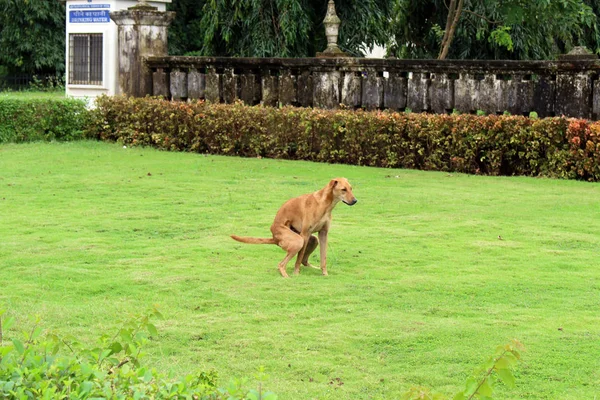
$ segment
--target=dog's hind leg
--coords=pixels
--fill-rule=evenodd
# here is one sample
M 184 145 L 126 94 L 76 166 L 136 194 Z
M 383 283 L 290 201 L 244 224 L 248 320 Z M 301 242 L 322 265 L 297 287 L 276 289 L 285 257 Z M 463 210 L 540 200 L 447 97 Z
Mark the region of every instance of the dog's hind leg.
M 303 245 L 301 249 L 298 254 L 298 256 L 295 262 L 294 273 L 297 276 L 300 272 L 300 266 L 305 257 L 307 253 L 307 248 L 310 242 L 310 237 L 312 236 L 310 233 L 306 232 L 302 232 L 300 235 L 303 241 Z
M 287 278 L 289 277 L 286 271 L 286 267 L 289 261 L 297 254 L 301 251 L 304 246 L 304 242 L 301 236 L 291 231 L 288 231 L 278 236 L 278 244 L 281 248 L 287 252 L 287 253 L 283 260 L 278 264 L 278 268 L 282 277 Z

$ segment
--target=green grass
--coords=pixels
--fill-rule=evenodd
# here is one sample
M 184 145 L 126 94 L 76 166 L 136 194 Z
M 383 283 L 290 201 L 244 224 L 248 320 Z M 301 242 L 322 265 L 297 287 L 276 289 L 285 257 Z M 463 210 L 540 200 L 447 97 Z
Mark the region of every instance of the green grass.
M 0 99 L 19 99 L 23 100 L 40 99 L 58 99 L 65 98 L 65 93 L 64 88 L 63 90 L 49 91 L 8 91 L 0 92 Z
M 200 369 L 216 368 L 225 383 L 230 377 L 253 376 L 258 366 L 264 365 L 270 377 L 263 385 L 286 399 L 394 399 L 413 385 L 425 385 L 449 396 L 464 388 L 464 379 L 500 345 L 515 337 L 527 347 L 516 373 L 517 388 L 498 387 L 498 399 L 594 399 L 600 392 L 600 185 L 544 179 L 468 176 L 464 175 L 258 159 L 243 159 L 165 152 L 93 142 L 64 143 L 0 145 L 0 306 L 16 317 L 19 327 L 4 334 L 9 337 L 30 326 L 34 315 L 39 315 L 44 326 L 63 333 L 72 333 L 90 342 L 128 315 L 158 304 L 166 319 L 156 322 L 160 333 L 150 344 L 147 357 L 155 367 L 181 374 Z M 276 210 L 288 198 L 319 189 L 335 176 L 347 176 L 359 201 L 353 208 L 340 204 L 334 211 L 328 256 L 329 277 L 322 277 L 317 270 L 303 268 L 301 276 L 281 279 L 275 267 L 285 254 L 275 246 L 239 244 L 228 237 L 232 234 L 267 237 Z

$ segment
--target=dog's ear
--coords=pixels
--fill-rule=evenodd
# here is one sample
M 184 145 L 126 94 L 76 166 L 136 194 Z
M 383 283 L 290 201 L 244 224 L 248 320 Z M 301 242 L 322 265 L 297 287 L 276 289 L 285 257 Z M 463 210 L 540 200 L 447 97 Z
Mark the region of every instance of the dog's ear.
M 331 189 L 335 188 L 335 187 L 338 183 L 339 182 L 335 179 L 332 179 L 328 185 L 329 188 Z

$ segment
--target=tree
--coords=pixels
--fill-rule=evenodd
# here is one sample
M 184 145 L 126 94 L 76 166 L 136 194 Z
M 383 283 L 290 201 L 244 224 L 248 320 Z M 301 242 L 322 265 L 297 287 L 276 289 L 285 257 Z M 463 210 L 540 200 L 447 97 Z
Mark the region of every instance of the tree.
M 65 68 L 65 3 L 54 0 L 0 0 L 0 63 L 11 72 L 35 73 L 56 72 L 63 72 Z
M 215 56 L 283 57 L 307 57 L 325 49 L 326 41 L 322 22 L 327 8 L 327 0 L 177 0 L 168 7 L 178 13 L 172 25 L 169 46 L 172 54 L 185 54 Z M 342 49 L 353 55 L 362 55 L 364 51 L 376 44 L 384 44 L 389 33 L 387 26 L 391 16 L 391 0 L 349 0 L 336 3 L 336 11 L 342 21 L 338 43 Z
M 600 50 L 598 49 L 600 41 L 600 31 L 599 26 L 600 22 L 596 21 L 597 22 L 588 27 L 584 27 L 584 32 L 583 36 L 584 40 L 579 44 L 584 45 L 589 49 L 592 50 L 596 53 L 600 53 Z M 585 4 L 589 6 L 592 10 L 593 14 L 598 18 L 600 18 L 600 0 L 584 0 Z
M 454 34 L 462 13 L 462 9 L 464 4 L 464 0 L 451 0 L 450 4 L 448 8 L 448 13 L 446 23 L 446 27 L 444 31 L 444 35 L 441 42 L 441 48 L 440 53 L 438 57 L 440 59 L 445 59 L 448 53 L 450 46 L 454 37 Z
M 202 12 L 205 2 L 204 0 L 175 0 L 167 4 L 167 10 L 176 12 L 175 18 L 168 28 L 168 38 L 169 54 L 174 55 L 184 55 L 197 50 L 202 47 L 204 39 L 204 33 L 200 25 L 200 21 L 202 17 Z
M 548 59 L 565 52 L 576 45 L 585 44 L 596 52 L 600 50 L 600 41 L 598 35 L 598 16 L 593 12 L 600 8 L 597 0 L 563 0 L 559 1 L 537 0 L 501 0 L 497 1 L 475 0 L 451 0 L 448 6 L 444 0 L 426 0 L 422 1 L 402 0 L 395 0 L 394 17 L 392 21 L 393 39 L 389 44 L 394 55 L 406 58 L 431 58 L 488 59 Z

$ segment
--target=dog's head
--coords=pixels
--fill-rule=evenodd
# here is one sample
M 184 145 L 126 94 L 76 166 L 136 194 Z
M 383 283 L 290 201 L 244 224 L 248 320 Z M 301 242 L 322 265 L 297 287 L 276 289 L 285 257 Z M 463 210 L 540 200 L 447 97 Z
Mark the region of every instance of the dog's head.
M 346 178 L 336 178 L 331 180 L 328 186 L 330 187 L 334 198 L 345 203 L 346 204 L 351 206 L 357 203 L 357 200 L 354 196 L 352 192 L 352 187 Z

